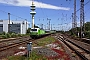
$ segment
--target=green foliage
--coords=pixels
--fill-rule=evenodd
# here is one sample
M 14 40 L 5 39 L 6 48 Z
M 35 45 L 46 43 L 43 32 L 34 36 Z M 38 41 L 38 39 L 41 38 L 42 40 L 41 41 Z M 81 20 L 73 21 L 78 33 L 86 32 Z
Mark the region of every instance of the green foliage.
M 89 38 L 90 38 L 90 31 L 86 31 L 85 34 L 86 37 Z
M 8 37 L 5 35 L 1 35 L 1 37 L 5 39 L 6 38 Z
M 80 31 L 80 27 L 77 27 L 77 31 Z
M 28 28 L 26 34 L 30 34 L 30 29 L 32 28 Z
M 1 36 L 3 34 L 1 33 L 0 33 Z
M 26 34 L 21 34 L 22 36 L 26 36 Z
M 35 28 L 40 28 L 38 26 L 34 25 Z
M 38 46 L 43 46 L 47 44 L 49 44 L 56 41 L 55 40 L 53 37 L 51 37 L 49 36 L 45 38 L 38 41 L 38 39 L 36 42 Z
M 90 31 L 90 22 L 86 22 L 85 25 L 85 29 L 86 31 Z
M 7 38 L 10 38 L 12 36 L 8 33 L 6 34 Z
M 86 38 L 90 38 L 90 22 L 87 22 L 85 23 L 85 32 L 84 33 L 85 33 L 85 36 Z M 77 36 L 77 32 L 79 32 L 80 33 L 80 27 L 74 28 L 73 29 L 69 30 L 69 33 L 74 36 Z M 83 25 L 82 28 L 83 28 Z M 77 29 L 75 30 L 75 29 Z M 83 30 L 82 31 L 83 31 Z M 76 31 L 76 32 L 75 32 Z
M 27 59 L 27 57 L 23 56 L 12 56 L 8 57 L 8 60 L 44 60 L 48 60 L 45 56 L 41 55 L 38 54 L 36 50 L 32 50 L 29 58 Z M 35 41 L 37 44 L 41 44 L 37 46 L 41 46 L 42 44 L 42 46 L 48 44 L 53 43 L 51 42 L 55 42 L 55 39 L 53 37 L 50 36 L 46 37 L 46 38 Z
M 64 31 L 55 31 L 58 33 L 62 33 L 63 35 Z
M 3 32 L 2 31 L 2 35 L 5 35 L 7 33 Z
M 1 35 L 3 39 L 4 38 L 10 38 L 12 36 L 8 33 L 5 33 L 5 35 Z
M 12 33 L 11 36 L 13 38 L 17 36 L 15 33 Z
M 22 35 L 20 34 L 16 34 L 20 37 L 22 37 Z
M 21 34 L 11 33 L 7 33 L 4 32 L 0 33 L 0 38 L 13 38 L 18 37 L 27 36 L 25 34 Z
M 25 60 L 25 57 L 23 56 L 12 56 L 8 57 L 8 60 Z
M 31 54 L 31 55 L 29 60 L 48 60 L 46 58 L 41 55 L 38 55 L 36 51 L 32 51 Z
M 46 60 L 48 59 L 42 56 L 43 55 L 38 55 L 34 49 L 31 53 L 29 58 L 28 58 L 24 56 L 11 56 L 7 57 L 8 59 L 9 60 Z
M 69 29 L 70 35 L 74 35 L 73 30 L 72 28 L 70 31 Z

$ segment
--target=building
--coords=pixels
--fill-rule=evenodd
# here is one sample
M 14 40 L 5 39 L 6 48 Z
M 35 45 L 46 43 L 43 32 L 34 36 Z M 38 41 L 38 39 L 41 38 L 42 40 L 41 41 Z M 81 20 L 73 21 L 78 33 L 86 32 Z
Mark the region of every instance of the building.
M 26 30 L 30 27 L 30 22 L 28 22 L 25 20 L 19 20 L 21 21 L 15 20 L 10 20 L 10 24 L 9 25 L 9 20 L 0 20 L 0 33 L 3 32 L 7 32 L 5 33 L 10 32 L 11 32 L 23 34 L 26 34 Z

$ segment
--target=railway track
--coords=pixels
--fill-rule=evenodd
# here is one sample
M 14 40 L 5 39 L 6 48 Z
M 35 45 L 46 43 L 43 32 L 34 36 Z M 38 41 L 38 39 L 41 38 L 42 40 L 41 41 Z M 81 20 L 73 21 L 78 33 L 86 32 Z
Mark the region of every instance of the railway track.
M 10 40 L 6 39 L 1 41 L 0 44 L 0 49 L 1 47 L 0 51 L 3 49 L 1 48 L 7 47 L 12 45 L 21 43 L 27 40 L 28 37 L 21 37 L 23 38 L 18 38 L 14 39 L 16 38 Z
M 19 47 L 25 45 L 25 47 L 27 43 L 33 40 L 29 38 L 31 37 L 24 37 L 20 38 L 15 40 L 16 39 L 12 40 L 9 40 L 1 42 L 4 43 L 9 43 L 1 46 L 0 44 L 0 59 L 5 58 L 5 57 L 13 55 L 15 52 L 20 51 L 20 49 L 18 49 Z
M 76 44 L 75 42 L 77 41 L 65 40 L 73 44 L 79 48 L 80 48 L 86 52 L 88 54 L 90 54 L 90 48 L 87 46 L 90 46 L 89 44 L 86 44 L 79 41 L 78 43 L 78 40 Z
M 4 57 L 10 56 L 14 55 L 16 51 L 20 51 L 20 49 L 17 49 L 21 46 L 26 47 L 28 42 L 34 42 L 34 41 L 42 38 L 35 39 L 31 39 L 30 37 L 21 37 L 23 38 L 19 38 L 15 40 L 16 39 L 12 40 L 6 40 L 5 42 L 5 40 L 0 43 L 1 45 L 2 43 L 2 47 L 0 44 L 0 59 L 2 59 Z M 5 43 L 7 44 L 4 44 Z M 26 49 L 25 48 L 25 50 L 26 50 Z
M 0 39 L 0 43 L 4 42 L 13 41 L 18 39 L 22 39 L 22 37 L 17 37 L 18 38 L 12 38 L 4 39 Z M 26 38 L 28 36 L 24 36 L 23 38 Z
M 80 41 L 85 43 L 90 44 L 90 39 L 84 38 L 80 39 L 82 38 L 78 38 L 65 34 L 67 35 L 63 35 L 66 36 L 68 38 L 69 38 Z
M 26 41 L 22 41 L 17 43 L 10 44 L 6 46 L 0 47 L 0 51 L 3 51 L 14 47 L 20 45 L 30 42 L 30 40 L 24 40 Z
M 82 42 L 84 42 L 90 44 L 90 39 L 82 38 Z
M 13 47 L 16 46 L 26 43 L 28 43 L 30 41 L 35 41 L 29 37 L 18 37 L 20 38 L 16 38 L 8 39 L 0 40 L 0 51 L 4 51 L 5 50 Z M 39 37 L 38 39 L 40 39 Z M 36 38 L 36 40 L 37 40 L 37 39 Z
M 59 35 L 57 37 L 59 41 L 61 41 L 65 44 L 73 51 L 75 52 L 73 53 L 76 53 L 81 59 L 82 60 L 90 60 L 90 56 L 89 58 L 90 54 L 90 50 L 84 47 L 86 46 L 84 44 L 83 46 L 80 42 L 79 43 L 75 42 L 77 41 L 73 42 L 70 40 L 69 40 L 63 36 Z M 82 46 L 80 46 L 80 43 L 82 45 Z M 77 43 L 77 44 L 76 45 L 76 43 Z M 89 49 L 89 46 L 88 47 Z M 78 44 L 79 44 L 79 45 L 78 45 Z

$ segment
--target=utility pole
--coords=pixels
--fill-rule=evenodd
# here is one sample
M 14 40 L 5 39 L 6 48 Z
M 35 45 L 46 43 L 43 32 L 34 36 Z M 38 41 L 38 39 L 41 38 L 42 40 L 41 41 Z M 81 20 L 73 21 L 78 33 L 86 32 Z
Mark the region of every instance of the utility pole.
M 84 0 L 80 0 L 81 3 L 80 8 L 80 31 L 81 39 L 84 31 L 85 31 L 84 18 Z
M 50 29 L 50 20 L 52 20 L 47 18 L 48 21 L 49 19 L 49 31 Z
M 9 24 L 8 25 L 8 31 L 10 34 L 10 13 L 8 13 Z

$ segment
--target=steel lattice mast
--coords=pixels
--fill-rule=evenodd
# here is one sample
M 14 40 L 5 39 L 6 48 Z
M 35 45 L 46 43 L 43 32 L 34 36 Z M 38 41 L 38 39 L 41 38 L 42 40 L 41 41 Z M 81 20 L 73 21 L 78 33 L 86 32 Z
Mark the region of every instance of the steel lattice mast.
M 74 0 L 74 28 L 78 27 L 77 26 L 76 14 L 76 0 Z
M 81 29 L 80 28 L 81 32 L 81 37 L 82 39 L 82 34 L 85 30 L 84 19 L 84 0 L 80 0 L 81 4 L 80 7 L 81 5 L 80 10 L 80 27 Z
M 34 28 L 34 15 L 36 14 L 35 10 L 35 6 L 33 0 L 32 1 L 32 5 L 30 6 L 31 8 L 31 12 L 30 13 L 32 16 L 32 28 Z
M 74 13 L 72 13 L 72 28 L 74 28 Z

